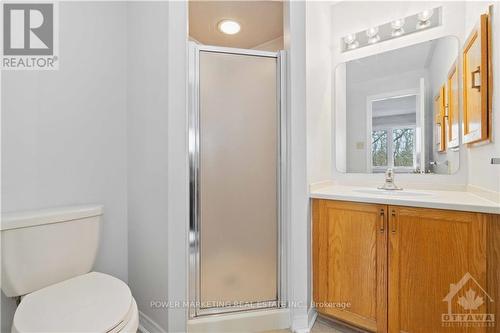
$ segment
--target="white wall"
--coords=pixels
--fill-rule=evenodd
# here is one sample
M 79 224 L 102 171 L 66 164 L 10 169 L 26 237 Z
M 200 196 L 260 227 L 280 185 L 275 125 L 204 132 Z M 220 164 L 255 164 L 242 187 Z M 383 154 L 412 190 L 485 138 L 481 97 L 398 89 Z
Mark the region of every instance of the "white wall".
M 2 77 L 2 207 L 4 212 L 72 204 L 101 203 L 105 206 L 100 245 L 95 270 L 111 274 L 127 282 L 127 214 L 126 101 L 126 5 L 120 2 L 86 3 L 71 3 L 61 2 L 60 7 L 60 69 L 56 71 L 3 71 Z M 11 316 L 14 308 L 13 301 L 5 299 L 2 293 L 2 332 L 10 331 Z
M 499 91 L 500 87 L 500 58 L 499 54 L 500 50 L 500 10 L 498 1 L 480 1 L 476 2 L 466 2 L 466 13 L 465 28 L 467 32 L 470 32 L 479 19 L 480 14 L 488 12 L 488 5 L 495 3 L 492 24 L 492 43 L 493 88 L 493 124 L 491 136 L 492 143 L 481 144 L 467 150 L 468 154 L 469 167 L 468 174 L 469 184 L 493 191 L 500 192 L 500 165 L 490 165 L 490 157 L 500 157 L 500 95 Z
M 308 329 L 311 311 L 309 307 L 310 293 L 310 242 L 309 201 L 307 193 L 307 150 L 306 133 L 307 129 L 306 102 L 306 2 L 292 1 L 285 4 L 285 46 L 287 53 L 287 117 L 288 180 L 287 213 L 285 219 L 288 223 L 287 247 L 288 259 L 288 272 L 287 277 L 288 299 L 291 303 L 291 330 L 297 332 L 302 332 Z
M 308 182 L 314 182 L 321 181 L 329 178 L 331 173 L 329 166 L 331 165 L 331 128 L 324 125 L 331 123 L 332 84 L 331 55 L 331 39 L 330 2 L 311 1 L 306 3 L 306 65 L 307 69 L 306 78 L 307 126 L 308 137 L 307 146 L 307 156 Z
M 168 93 L 169 97 L 168 110 L 168 158 L 169 162 L 168 171 L 169 190 L 168 195 L 168 250 L 167 254 L 168 268 L 168 294 L 170 300 L 182 302 L 187 300 L 188 294 L 187 286 L 188 276 L 188 255 L 187 251 L 188 239 L 189 206 L 188 189 L 189 182 L 188 173 L 188 147 L 187 86 L 189 81 L 186 76 L 187 70 L 187 59 L 188 17 L 187 2 L 179 1 L 169 1 L 168 38 L 169 47 L 168 68 Z M 168 332 L 185 332 L 187 321 L 187 308 L 177 307 L 168 310 Z
M 129 60 L 127 84 L 128 136 L 128 204 L 129 226 L 128 244 L 129 264 L 129 284 L 141 312 L 166 330 L 168 325 L 167 308 L 154 308 L 150 306 L 151 301 L 168 301 L 167 253 L 168 249 L 168 210 L 167 205 L 168 183 L 167 175 L 168 165 L 168 70 L 167 66 L 168 52 L 168 2 L 130 2 L 127 6 L 128 34 L 128 54 Z

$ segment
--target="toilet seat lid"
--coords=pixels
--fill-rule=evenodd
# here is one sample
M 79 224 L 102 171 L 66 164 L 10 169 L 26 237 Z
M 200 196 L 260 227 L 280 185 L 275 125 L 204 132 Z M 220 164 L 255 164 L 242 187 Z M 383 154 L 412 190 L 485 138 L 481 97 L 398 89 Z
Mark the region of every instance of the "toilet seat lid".
M 53 285 L 34 292 L 24 297 L 16 311 L 13 322 L 13 332 L 113 332 L 125 321 L 132 304 L 132 296 L 129 288 L 123 281 L 105 274 L 96 272 L 92 272 Z

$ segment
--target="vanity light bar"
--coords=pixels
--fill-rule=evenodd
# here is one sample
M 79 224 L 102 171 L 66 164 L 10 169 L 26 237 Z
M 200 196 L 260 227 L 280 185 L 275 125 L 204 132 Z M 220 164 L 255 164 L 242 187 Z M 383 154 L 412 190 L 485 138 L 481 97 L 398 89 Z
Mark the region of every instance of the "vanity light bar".
M 384 41 L 408 35 L 414 33 L 430 29 L 441 25 L 442 7 L 436 7 L 438 8 L 428 9 L 413 15 L 398 19 L 392 21 L 378 26 L 369 28 L 365 30 L 349 34 L 341 38 L 342 52 L 345 52 L 375 44 Z

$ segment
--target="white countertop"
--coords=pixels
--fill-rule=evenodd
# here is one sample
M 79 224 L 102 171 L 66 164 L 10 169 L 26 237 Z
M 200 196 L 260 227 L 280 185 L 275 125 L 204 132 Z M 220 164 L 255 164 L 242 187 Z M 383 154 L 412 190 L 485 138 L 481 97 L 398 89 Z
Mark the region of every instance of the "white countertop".
M 351 186 L 345 185 L 337 185 L 333 184 L 311 189 L 310 194 L 311 198 L 327 199 L 357 202 L 385 204 L 404 206 L 431 208 L 487 213 L 500 214 L 500 203 L 488 200 L 470 192 L 462 191 L 428 190 L 421 190 L 405 189 L 401 191 L 390 191 L 378 190 L 374 187 Z

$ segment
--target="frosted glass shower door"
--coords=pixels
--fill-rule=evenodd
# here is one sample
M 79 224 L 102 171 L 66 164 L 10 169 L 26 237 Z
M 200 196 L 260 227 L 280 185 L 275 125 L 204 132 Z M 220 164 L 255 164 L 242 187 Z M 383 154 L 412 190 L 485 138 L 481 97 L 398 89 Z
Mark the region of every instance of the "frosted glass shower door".
M 198 181 L 199 219 L 199 299 L 201 309 L 237 306 L 246 303 L 277 301 L 278 285 L 278 249 L 279 169 L 279 118 L 277 66 L 277 58 L 251 55 L 201 51 L 199 57 L 199 177 Z

